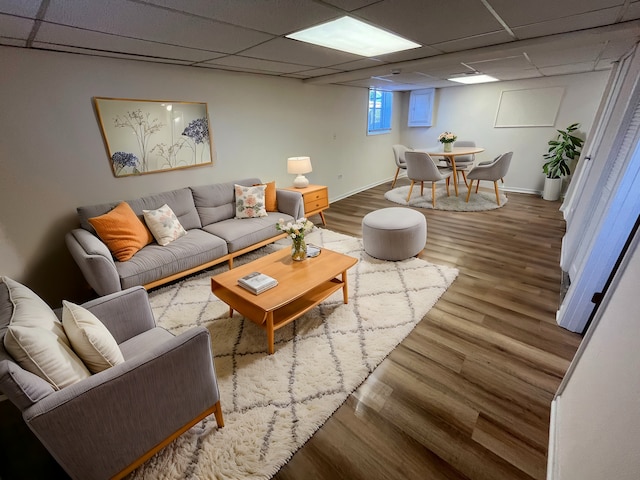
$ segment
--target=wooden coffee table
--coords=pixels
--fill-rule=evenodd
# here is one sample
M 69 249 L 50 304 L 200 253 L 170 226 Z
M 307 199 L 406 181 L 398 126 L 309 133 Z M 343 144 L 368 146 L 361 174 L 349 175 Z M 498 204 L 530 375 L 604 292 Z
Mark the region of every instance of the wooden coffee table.
M 274 354 L 274 331 L 288 324 L 316 306 L 336 291 L 342 288 L 344 304 L 348 304 L 347 270 L 357 263 L 357 259 L 323 248 L 319 256 L 301 261 L 292 261 L 290 248 L 285 248 L 244 265 L 240 266 L 211 278 L 211 290 L 217 297 L 230 306 L 230 316 L 235 310 L 267 331 L 268 354 Z M 236 284 L 238 279 L 254 271 L 260 272 L 275 278 L 278 282 L 277 286 L 258 295 L 254 295 Z

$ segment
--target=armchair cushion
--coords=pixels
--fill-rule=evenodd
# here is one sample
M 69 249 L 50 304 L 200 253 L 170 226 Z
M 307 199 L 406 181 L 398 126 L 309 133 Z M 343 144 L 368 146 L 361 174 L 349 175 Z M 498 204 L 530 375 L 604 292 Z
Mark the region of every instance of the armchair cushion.
M 1 288 L 6 288 L 11 309 L 10 317 L 2 319 L 0 326 L 6 326 L 3 342 L 6 350 L 21 367 L 47 381 L 57 390 L 89 377 L 90 373 L 77 355 L 72 350 L 62 324 L 48 305 L 29 289 L 7 277 L 2 277 Z
M 112 335 L 102 322 L 94 315 L 82 307 L 63 300 L 62 323 L 74 351 L 82 360 L 91 373 L 97 373 L 125 361 L 117 343 Z

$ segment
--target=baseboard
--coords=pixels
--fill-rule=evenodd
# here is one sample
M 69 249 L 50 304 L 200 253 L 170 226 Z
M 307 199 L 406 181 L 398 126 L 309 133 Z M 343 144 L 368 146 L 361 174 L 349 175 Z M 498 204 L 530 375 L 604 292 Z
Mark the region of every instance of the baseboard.
M 558 396 L 555 397 L 551 404 L 550 418 L 548 451 L 547 458 L 547 473 L 546 480 L 559 480 L 559 465 L 557 460 L 558 456 L 557 451 L 557 443 L 556 438 L 558 417 L 557 413 L 558 405 L 557 406 Z

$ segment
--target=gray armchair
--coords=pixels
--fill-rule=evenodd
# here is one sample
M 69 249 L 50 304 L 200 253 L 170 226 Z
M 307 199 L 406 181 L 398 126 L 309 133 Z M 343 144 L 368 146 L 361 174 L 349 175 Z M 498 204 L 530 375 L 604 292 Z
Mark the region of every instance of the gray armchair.
M 446 180 L 447 195 L 449 195 L 449 179 L 452 173 L 451 169 L 438 168 L 435 162 L 429 154 L 422 152 L 407 152 L 405 156 L 407 164 L 407 175 L 411 182 L 410 187 L 406 202 L 409 202 L 415 182 L 419 181 L 421 185 L 421 189 L 420 194 L 423 195 L 424 181 L 431 181 L 432 185 L 432 204 L 435 209 L 436 203 L 436 182 L 442 180 Z
M 397 168 L 394 179 L 390 188 L 394 188 L 399 173 L 401 169 L 407 169 L 406 165 L 405 154 L 407 151 L 411 151 L 411 149 L 405 146 L 400 144 L 392 145 L 393 154 L 394 152 L 394 157 Z
M 476 194 L 478 190 L 480 180 L 492 181 L 494 183 L 494 187 L 497 204 L 500 205 L 500 201 L 498 185 L 497 181 L 504 178 L 509 168 L 513 153 L 514 152 L 507 152 L 500 155 L 490 163 L 484 163 L 473 168 L 469 173 L 467 177 L 470 182 L 468 186 L 468 193 L 466 199 L 467 203 L 469 200 L 474 180 L 477 180 L 476 189 Z
M 197 327 L 177 336 L 156 325 L 144 287 L 134 287 L 89 302 L 82 305 L 104 323 L 119 345 L 125 361 L 59 390 L 55 390 L 48 382 L 19 366 L 4 348 L 4 336 L 14 309 L 8 289 L 0 282 L 0 389 L 20 411 L 26 424 L 70 477 L 81 480 L 120 478 L 131 472 L 163 447 L 210 414 L 214 414 L 218 427 L 224 426 L 209 333 L 204 327 Z

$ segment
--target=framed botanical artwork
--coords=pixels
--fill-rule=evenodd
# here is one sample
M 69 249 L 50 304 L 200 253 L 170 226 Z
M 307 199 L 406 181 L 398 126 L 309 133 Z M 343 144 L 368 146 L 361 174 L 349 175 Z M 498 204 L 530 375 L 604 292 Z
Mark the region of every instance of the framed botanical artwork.
M 94 103 L 113 173 L 117 177 L 137 175 L 213 164 L 213 142 L 209 126 L 207 103 L 141 100 L 94 97 Z

